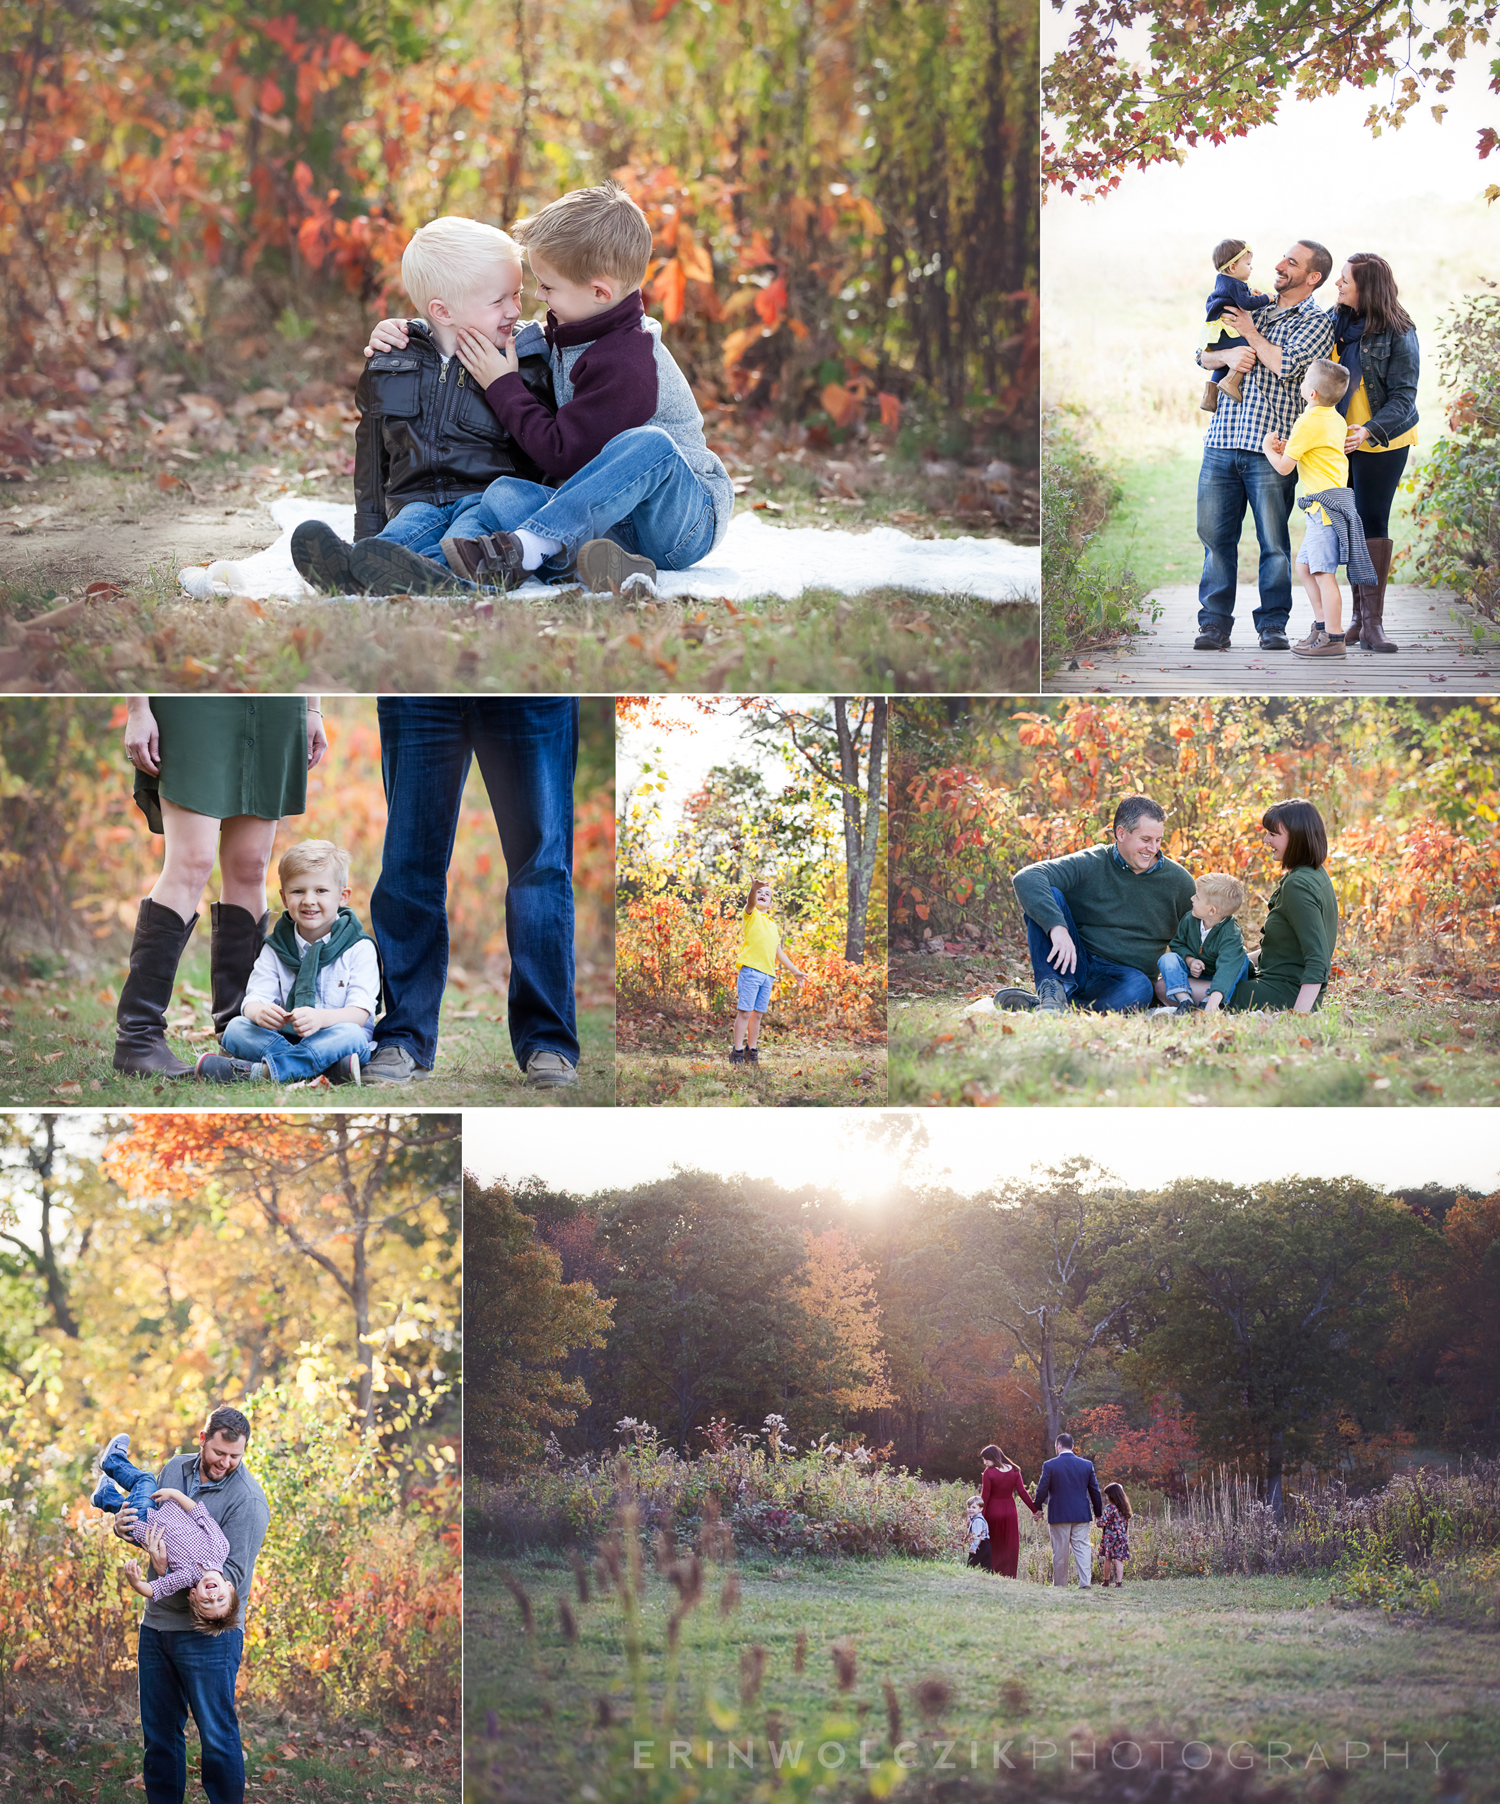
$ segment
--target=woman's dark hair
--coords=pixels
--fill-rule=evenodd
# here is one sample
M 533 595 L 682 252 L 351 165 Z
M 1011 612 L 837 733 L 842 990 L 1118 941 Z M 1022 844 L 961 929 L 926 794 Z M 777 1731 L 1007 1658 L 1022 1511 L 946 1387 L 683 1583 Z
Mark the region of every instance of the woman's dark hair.
M 998 1466 L 1009 1466 L 1013 1464 L 999 1447 L 992 1443 L 981 1449 L 980 1457 Z
M 1113 1502 L 1123 1518 L 1127 1521 L 1131 1519 L 1133 1513 L 1128 1499 L 1121 1484 L 1113 1482 L 1104 1487 L 1104 1496 Z
M 1399 302 L 1397 284 L 1391 267 L 1387 260 L 1373 253 L 1355 253 L 1348 257 L 1347 262 L 1355 280 L 1359 298 L 1357 313 L 1365 318 L 1367 331 L 1372 333 L 1389 332 L 1400 336 L 1413 329 L 1414 323 Z
M 1328 853 L 1327 833 L 1321 815 L 1314 805 L 1303 799 L 1293 799 L 1274 804 L 1263 813 L 1261 824 L 1267 830 L 1285 829 L 1289 836 L 1281 861 L 1282 869 L 1289 870 L 1306 867 L 1321 868 L 1326 861 Z

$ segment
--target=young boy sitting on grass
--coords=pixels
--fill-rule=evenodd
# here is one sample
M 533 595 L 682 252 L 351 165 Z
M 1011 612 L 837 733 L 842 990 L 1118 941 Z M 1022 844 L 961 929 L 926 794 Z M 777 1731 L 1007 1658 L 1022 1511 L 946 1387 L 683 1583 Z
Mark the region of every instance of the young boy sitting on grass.
M 374 1051 L 370 1025 L 379 1004 L 380 974 L 375 944 L 349 907 L 348 854 L 328 841 L 313 840 L 289 848 L 277 863 L 284 912 L 260 953 L 249 980 L 241 1013 L 229 1022 L 222 1039 L 226 1056 L 206 1054 L 197 1062 L 196 1076 L 212 1082 L 269 1081 L 284 1083 L 326 1075 L 331 1084 L 360 1084 L 362 1064 Z
M 1189 913 L 1181 919 L 1167 951 L 1159 959 L 1155 991 L 1164 1004 L 1152 1013 L 1186 1015 L 1198 1006 L 1211 1013 L 1221 1008 L 1248 970 L 1248 959 L 1235 915 L 1245 901 L 1245 888 L 1239 880 L 1226 873 L 1207 873 L 1198 878 Z
M 1299 392 L 1307 405 L 1285 441 L 1268 432 L 1261 447 L 1272 466 L 1284 477 L 1295 468 L 1306 491 L 1298 502 L 1307 514 L 1306 532 L 1295 562 L 1312 606 L 1313 624 L 1307 635 L 1291 647 L 1295 656 L 1346 657 L 1338 566 L 1347 563 L 1352 583 L 1378 583 L 1365 546 L 1364 531 L 1354 504 L 1345 450 L 1346 422 L 1337 409 L 1349 386 L 1349 372 L 1333 360 L 1318 358 L 1309 364 Z
M 543 472 L 546 484 L 511 475 L 496 477 L 477 509 L 464 515 L 441 539 L 445 563 L 460 582 L 516 588 L 533 572 L 548 582 L 578 578 L 591 592 L 618 592 L 630 581 L 654 582 L 658 569 L 685 569 L 705 558 L 726 534 L 733 507 L 733 486 L 725 467 L 705 443 L 702 416 L 686 379 L 663 343 L 659 323 L 647 317 L 640 289 L 652 254 L 652 231 L 640 207 L 616 184 L 569 192 L 514 227 L 548 311 L 545 335 L 533 324 L 498 344 L 480 330 L 460 330 L 456 352 L 508 432 Z M 554 415 L 530 393 L 519 367 L 534 343 L 548 353 L 557 407 Z M 406 550 L 399 559 L 402 584 L 414 592 L 453 586 L 420 557 Z M 373 352 L 390 353 L 408 342 L 406 322 L 387 319 L 370 335 Z
M 239 1599 L 235 1586 L 222 1572 L 231 1547 L 221 1527 L 202 1504 L 174 1487 L 159 1488 L 156 1476 L 134 1466 L 128 1457 L 130 1435 L 122 1432 L 111 1439 L 95 1462 L 101 1477 L 90 1501 L 95 1507 L 115 1515 L 128 1505 L 138 1516 L 130 1537 L 148 1550 L 155 1543 L 167 1561 L 166 1574 L 147 1580 L 138 1561 L 128 1560 L 124 1570 L 132 1589 L 155 1602 L 184 1591 L 195 1628 L 212 1635 L 239 1626 Z
M 540 477 L 541 471 L 512 438 L 454 355 L 461 330 L 491 345 L 508 341 L 521 310 L 522 262 L 520 249 L 504 232 L 467 218 L 436 218 L 413 235 L 402 257 L 402 283 L 422 318 L 412 321 L 398 353 L 370 358 L 356 389 L 355 544 L 350 546 L 323 522 L 305 522 L 294 530 L 290 550 L 299 573 L 314 587 L 329 593 L 388 592 L 405 586 L 384 555 L 392 548 L 435 559 L 446 533 L 484 530 L 472 516 L 490 484 L 500 476 Z M 537 342 L 518 363 L 518 383 L 544 414 L 555 404 L 544 342 Z

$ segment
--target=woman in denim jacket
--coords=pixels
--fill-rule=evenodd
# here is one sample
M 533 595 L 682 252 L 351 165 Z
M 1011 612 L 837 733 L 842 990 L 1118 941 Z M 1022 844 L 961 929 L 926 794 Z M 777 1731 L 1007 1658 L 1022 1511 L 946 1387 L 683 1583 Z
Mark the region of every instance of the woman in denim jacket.
M 1336 356 L 1350 372 L 1349 386 L 1337 409 L 1347 421 L 1345 449 L 1349 457 L 1350 485 L 1379 583 L 1352 585 L 1352 618 L 1346 634 L 1346 647 L 1392 653 L 1399 649 L 1383 631 L 1383 607 L 1393 548 L 1389 532 L 1389 513 L 1412 446 L 1417 443 L 1416 393 L 1421 359 L 1415 326 L 1399 302 L 1396 282 L 1389 263 L 1377 255 L 1359 252 L 1346 260 L 1337 282 L 1338 304 L 1334 314 Z

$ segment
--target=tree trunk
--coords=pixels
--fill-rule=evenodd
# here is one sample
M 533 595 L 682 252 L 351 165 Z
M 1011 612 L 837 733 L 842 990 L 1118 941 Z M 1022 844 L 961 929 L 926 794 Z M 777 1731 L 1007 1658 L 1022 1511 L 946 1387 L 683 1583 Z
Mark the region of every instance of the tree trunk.
M 56 1117 L 47 1114 L 44 1118 L 43 1144 L 30 1143 L 26 1151 L 27 1162 L 38 1177 L 41 1208 L 39 1229 L 41 1245 L 39 1251 L 9 1233 L 0 1236 L 18 1248 L 43 1286 L 54 1326 L 69 1339 L 78 1339 L 78 1324 L 72 1312 L 67 1282 L 59 1264 L 53 1236 L 54 1203 L 52 1181 L 56 1155 Z
M 834 718 L 839 755 L 848 899 L 845 956 L 848 964 L 864 963 L 866 921 L 878 847 L 884 747 L 888 702 L 882 697 L 871 702 L 870 741 L 862 807 L 860 769 L 860 748 L 857 733 L 849 727 L 847 697 L 834 697 Z

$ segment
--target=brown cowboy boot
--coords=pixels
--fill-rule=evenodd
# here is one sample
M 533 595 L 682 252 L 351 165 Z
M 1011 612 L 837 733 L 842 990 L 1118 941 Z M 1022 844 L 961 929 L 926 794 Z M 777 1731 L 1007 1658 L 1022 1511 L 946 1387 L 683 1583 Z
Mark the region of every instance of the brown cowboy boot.
M 1350 619 L 1345 631 L 1346 644 L 1351 650 L 1359 647 L 1362 628 L 1362 605 L 1363 587 L 1354 583 L 1351 578 L 1350 582 L 1351 604 Z
M 216 903 L 211 905 L 211 1005 L 215 1033 L 221 1039 L 230 1022 L 240 1013 L 250 975 L 265 939 L 269 918 L 269 910 L 258 921 L 239 905 Z
M 116 1071 L 176 1079 L 192 1076 L 194 1067 L 177 1059 L 167 1044 L 165 1015 L 171 999 L 180 957 L 199 918 L 197 913 L 185 924 L 175 912 L 147 898 L 141 901 L 130 956 L 130 968 L 117 1005 L 117 1036 L 112 1065 Z
M 1212 413 L 1217 411 L 1219 395 L 1219 385 L 1211 380 L 1206 383 L 1203 395 L 1199 405 L 1201 411 Z
M 1361 639 L 1365 649 L 1383 653 L 1395 653 L 1399 647 L 1387 637 L 1383 629 L 1383 609 L 1393 551 L 1393 542 L 1389 537 L 1365 541 L 1378 578 L 1377 588 L 1364 587 Z

